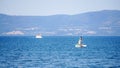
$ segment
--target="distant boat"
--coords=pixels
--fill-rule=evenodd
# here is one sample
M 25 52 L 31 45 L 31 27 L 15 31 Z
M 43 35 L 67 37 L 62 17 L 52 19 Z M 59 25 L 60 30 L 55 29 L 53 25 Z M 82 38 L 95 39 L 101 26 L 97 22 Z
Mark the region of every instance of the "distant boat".
M 82 44 L 82 35 L 78 41 L 78 43 L 74 46 L 78 48 L 81 47 L 82 48 L 83 47 L 87 47 L 87 45 Z
M 36 37 L 37 38 L 42 38 L 42 35 L 41 34 L 37 34 Z

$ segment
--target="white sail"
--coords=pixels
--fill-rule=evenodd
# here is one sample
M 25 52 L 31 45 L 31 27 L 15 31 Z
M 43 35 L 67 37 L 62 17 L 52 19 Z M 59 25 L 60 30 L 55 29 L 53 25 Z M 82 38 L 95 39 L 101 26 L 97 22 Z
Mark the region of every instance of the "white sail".
M 80 39 L 79 38 L 78 44 L 83 44 L 81 42 L 83 41 Z

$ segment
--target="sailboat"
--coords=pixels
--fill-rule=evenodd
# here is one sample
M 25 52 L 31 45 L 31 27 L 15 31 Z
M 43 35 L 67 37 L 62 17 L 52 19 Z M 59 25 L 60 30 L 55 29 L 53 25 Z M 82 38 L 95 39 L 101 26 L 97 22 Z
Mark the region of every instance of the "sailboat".
M 87 45 L 82 44 L 82 35 L 78 41 L 78 43 L 74 46 L 78 48 L 81 47 L 82 48 L 83 47 L 87 47 Z
M 36 37 L 37 38 L 42 38 L 42 35 L 41 34 L 37 34 Z

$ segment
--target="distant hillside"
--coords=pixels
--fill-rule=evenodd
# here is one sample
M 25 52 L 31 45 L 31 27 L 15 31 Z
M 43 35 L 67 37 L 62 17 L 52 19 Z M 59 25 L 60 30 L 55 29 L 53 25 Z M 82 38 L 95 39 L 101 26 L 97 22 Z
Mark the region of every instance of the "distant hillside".
M 42 33 L 44 35 L 56 36 L 63 35 L 91 35 L 95 36 L 100 35 L 107 36 L 111 35 L 120 36 L 120 31 L 119 33 L 120 27 L 120 11 L 118 10 L 105 10 L 101 11 L 91 12 L 79 14 L 73 15 L 60 15 L 44 16 L 12 16 L 8 15 L 0 14 L 0 35 L 36 35 L 38 33 Z

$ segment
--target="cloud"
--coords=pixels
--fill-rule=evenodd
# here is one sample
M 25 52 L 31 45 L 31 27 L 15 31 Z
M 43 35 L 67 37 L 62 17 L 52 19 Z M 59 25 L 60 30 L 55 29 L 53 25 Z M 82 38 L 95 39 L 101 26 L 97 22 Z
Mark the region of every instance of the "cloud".
M 55 35 L 57 33 L 55 32 L 51 32 L 53 31 L 49 32 L 45 31 L 47 32 L 39 32 L 42 33 L 44 35 Z
M 111 27 L 99 27 L 99 29 L 104 30 L 111 30 Z
M 27 27 L 25 28 L 16 28 L 16 30 L 26 30 L 24 31 L 36 30 L 41 29 L 37 27 Z
M 65 32 L 69 30 L 63 28 L 61 29 L 57 29 L 60 31 L 65 31 Z
M 105 32 L 109 33 L 109 34 L 113 33 L 112 27 L 99 27 L 99 29 L 104 31 Z M 115 29 L 117 26 L 114 26 Z
M 83 30 L 79 28 L 70 27 L 66 27 L 68 28 L 61 28 L 57 30 L 66 32 L 71 31 L 78 31 L 76 32 L 81 31 Z
M 8 32 L 4 33 L 4 34 L 9 35 L 23 35 L 25 34 L 21 31 L 12 31 Z
M 24 30 L 37 30 L 39 28 L 37 27 L 31 27 L 27 28 L 22 29 Z
M 70 33 L 65 34 L 68 35 L 72 36 L 74 34 Z
M 111 21 L 107 21 L 105 22 L 104 22 L 103 26 L 108 26 L 112 24 L 112 22 Z
M 106 32 L 110 34 L 114 32 L 111 30 L 106 30 Z
M 96 34 L 96 32 L 94 31 L 87 31 L 86 34 Z

